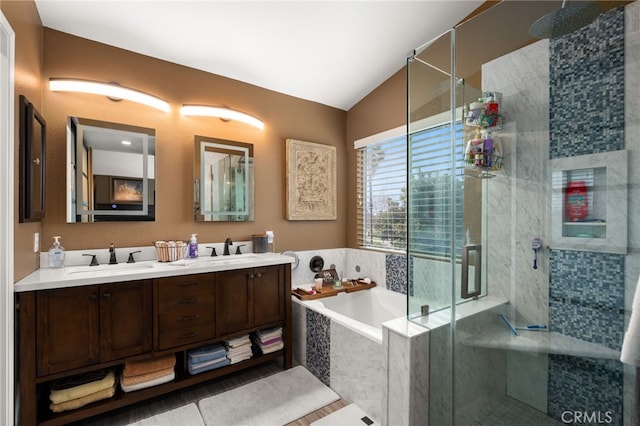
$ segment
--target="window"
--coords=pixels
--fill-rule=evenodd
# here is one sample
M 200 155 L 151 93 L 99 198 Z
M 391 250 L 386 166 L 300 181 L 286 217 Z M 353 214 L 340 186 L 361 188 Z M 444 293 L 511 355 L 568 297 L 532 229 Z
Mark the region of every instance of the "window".
M 376 142 L 356 141 L 358 168 L 358 239 L 360 247 L 407 251 L 407 215 L 411 217 L 410 223 L 412 227 L 410 244 L 412 253 L 439 256 L 449 256 L 451 249 L 451 226 L 452 192 L 450 180 L 451 172 L 451 148 L 450 125 L 446 123 L 431 126 L 410 135 L 407 150 L 407 138 L 404 134 L 390 136 Z M 456 206 L 455 231 L 457 242 L 461 243 L 463 208 L 462 176 L 461 172 L 456 180 Z M 457 122 L 455 128 L 456 140 L 463 140 L 463 122 Z M 463 160 L 463 144 L 459 142 L 455 153 L 456 159 Z M 412 195 L 407 200 L 407 183 Z M 408 151 L 411 158 L 409 167 L 407 159 Z M 408 166 L 411 172 L 409 180 L 407 174 Z

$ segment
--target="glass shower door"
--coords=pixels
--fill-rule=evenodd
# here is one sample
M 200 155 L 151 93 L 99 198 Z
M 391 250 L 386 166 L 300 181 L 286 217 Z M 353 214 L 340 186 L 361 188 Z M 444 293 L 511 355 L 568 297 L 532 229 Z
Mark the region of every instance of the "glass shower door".
M 573 33 L 545 40 L 533 40 L 527 33 L 528 26 L 555 8 L 551 2 L 502 2 L 419 49 L 408 61 L 408 318 L 429 329 L 429 425 L 505 424 L 631 424 L 634 401 L 635 370 L 620 363 L 620 352 L 640 268 L 633 236 L 640 225 L 628 212 L 627 203 L 638 203 L 638 179 L 629 166 L 630 151 L 640 149 L 639 123 L 628 110 L 629 99 L 640 99 L 640 79 L 630 72 L 640 61 L 640 45 L 636 31 L 623 25 L 640 10 L 637 4 L 611 9 Z M 479 104 L 485 115 L 491 115 L 492 103 L 498 103 L 496 122 L 473 115 Z M 576 214 L 576 193 L 584 202 Z M 522 17 L 517 28 L 510 24 L 516 16 Z

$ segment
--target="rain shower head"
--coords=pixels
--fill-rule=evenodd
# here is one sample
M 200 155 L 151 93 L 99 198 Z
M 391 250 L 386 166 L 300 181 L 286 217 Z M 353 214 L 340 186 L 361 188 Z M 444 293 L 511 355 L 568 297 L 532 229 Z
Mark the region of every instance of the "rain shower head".
M 563 0 L 562 8 L 551 12 L 543 16 L 531 25 L 529 32 L 529 36 L 540 39 L 551 38 L 561 36 L 577 30 L 590 23 L 600 14 L 601 10 L 599 5 L 592 1 L 581 1 L 573 2 L 565 8 L 566 0 Z

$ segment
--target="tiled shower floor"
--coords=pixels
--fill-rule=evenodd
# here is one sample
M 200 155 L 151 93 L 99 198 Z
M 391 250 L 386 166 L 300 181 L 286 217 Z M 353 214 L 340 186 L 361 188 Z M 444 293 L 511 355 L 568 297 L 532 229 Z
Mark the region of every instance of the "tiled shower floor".
M 554 419 L 539 411 L 523 403 L 509 397 L 505 397 L 501 400 L 496 402 L 495 405 L 489 408 L 474 425 L 475 426 L 547 426 L 553 426 L 564 425 L 564 423 Z

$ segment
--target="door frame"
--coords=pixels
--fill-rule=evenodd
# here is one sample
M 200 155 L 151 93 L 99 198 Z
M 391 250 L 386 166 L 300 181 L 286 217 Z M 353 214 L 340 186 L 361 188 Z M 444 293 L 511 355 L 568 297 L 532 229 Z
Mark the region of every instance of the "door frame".
M 0 171 L 0 205 L 9 206 L 0 217 L 0 342 L 3 346 L 0 350 L 0 405 L 0 424 L 9 425 L 14 425 L 14 397 L 15 391 L 14 364 L 14 260 L 13 252 L 14 243 L 14 143 L 14 102 L 15 33 L 4 15 L 0 10 L 0 97 L 2 104 L 0 108 Z

